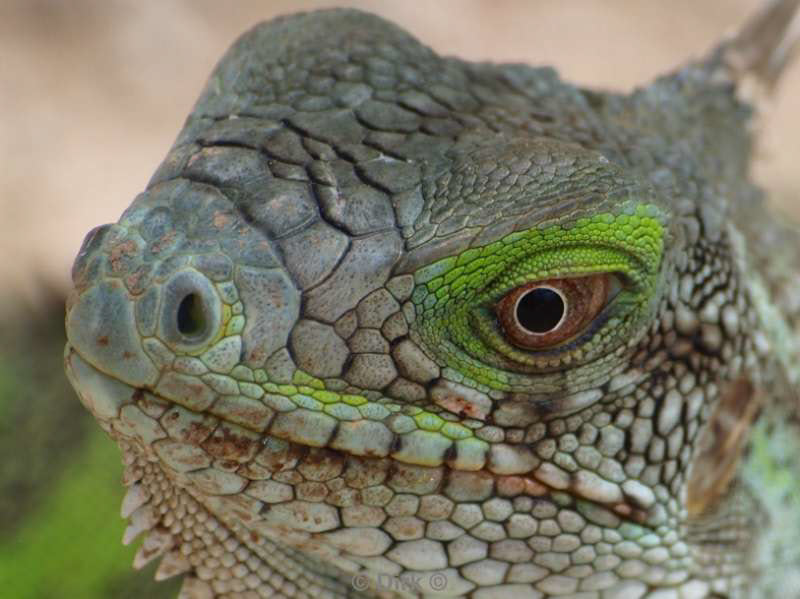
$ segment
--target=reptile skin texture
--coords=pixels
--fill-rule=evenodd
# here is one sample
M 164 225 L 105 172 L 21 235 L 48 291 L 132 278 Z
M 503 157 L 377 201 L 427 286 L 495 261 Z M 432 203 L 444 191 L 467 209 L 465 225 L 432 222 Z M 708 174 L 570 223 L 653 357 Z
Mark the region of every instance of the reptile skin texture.
M 587 90 L 563 81 L 552 68 L 474 63 L 438 56 L 404 31 L 370 14 L 341 9 L 296 15 L 258 25 L 243 35 L 221 59 L 167 157 L 119 221 L 90 231 L 75 262 L 67 316 L 66 369 L 82 402 L 121 449 L 124 464 L 126 544 L 142 536 L 134 567 L 159 559 L 157 578 L 184 576 L 181 599 L 397 597 L 680 599 L 800 596 L 800 481 L 797 391 L 800 373 L 800 232 L 768 212 L 763 194 L 746 177 L 753 153 L 751 92 L 770 90 L 790 54 L 787 27 L 798 1 L 775 1 L 705 57 L 626 95 Z

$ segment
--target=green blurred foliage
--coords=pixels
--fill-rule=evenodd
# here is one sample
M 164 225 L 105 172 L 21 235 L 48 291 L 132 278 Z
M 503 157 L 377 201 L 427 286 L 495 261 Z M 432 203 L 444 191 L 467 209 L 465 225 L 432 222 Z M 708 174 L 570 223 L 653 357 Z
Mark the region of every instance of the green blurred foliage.
M 155 562 L 139 573 L 130 568 L 138 543 L 125 547 L 120 543 L 126 524 L 118 514 L 124 491 L 119 451 L 94 422 L 70 388 L 63 373 L 63 302 L 59 294 L 49 293 L 46 307 L 34 311 L 23 309 L 0 319 L 0 504 L 0 596 L 18 599 L 62 599 L 66 597 L 83 599 L 176 598 L 181 580 L 154 583 Z

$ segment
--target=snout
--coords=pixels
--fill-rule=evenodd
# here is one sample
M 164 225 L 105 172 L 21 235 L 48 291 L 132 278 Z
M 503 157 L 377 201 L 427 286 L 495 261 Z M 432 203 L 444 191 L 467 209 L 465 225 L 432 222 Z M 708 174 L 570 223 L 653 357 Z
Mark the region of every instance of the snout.
M 162 368 L 171 361 L 170 356 L 200 352 L 211 344 L 220 333 L 223 322 L 222 302 L 214 285 L 206 275 L 186 263 L 170 271 L 157 272 L 144 292 L 131 283 L 130 273 L 148 272 L 152 269 L 142 257 L 144 246 L 135 234 L 127 234 L 119 225 L 105 225 L 87 235 L 73 271 L 75 287 L 68 303 L 66 329 L 69 346 L 89 365 L 112 378 L 136 388 L 153 387 L 157 382 Z M 119 265 L 122 258 L 128 263 Z

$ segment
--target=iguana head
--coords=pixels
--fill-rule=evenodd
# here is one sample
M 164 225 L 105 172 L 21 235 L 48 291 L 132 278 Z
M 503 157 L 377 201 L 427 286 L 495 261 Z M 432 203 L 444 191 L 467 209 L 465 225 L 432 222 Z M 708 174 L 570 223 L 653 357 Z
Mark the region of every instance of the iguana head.
M 658 587 L 680 588 L 685 598 L 738 588 L 747 582 L 734 573 L 750 564 L 747 536 L 759 525 L 758 513 L 732 478 L 766 367 L 779 371 L 752 287 L 743 285 L 745 239 L 730 223 L 735 206 L 759 197 L 747 180 L 749 109 L 735 97 L 734 39 L 711 56 L 628 96 L 587 91 L 562 82 L 552 70 L 510 65 L 478 65 L 440 58 L 398 29 L 367 14 L 337 11 L 285 18 L 257 27 L 240 39 L 220 63 L 167 159 L 119 221 L 90 232 L 75 263 L 67 323 L 66 369 L 83 402 L 123 449 L 130 489 L 123 512 L 133 514 L 129 537 L 151 529 L 138 562 L 166 553 L 164 575 L 188 570 L 196 587 L 212 594 L 308 585 L 344 596 L 354 572 L 379 592 L 382 576 L 417 576 L 411 591 L 495 598 L 511 592 L 639 597 Z M 200 534 L 195 527 L 212 520 L 223 535 Z

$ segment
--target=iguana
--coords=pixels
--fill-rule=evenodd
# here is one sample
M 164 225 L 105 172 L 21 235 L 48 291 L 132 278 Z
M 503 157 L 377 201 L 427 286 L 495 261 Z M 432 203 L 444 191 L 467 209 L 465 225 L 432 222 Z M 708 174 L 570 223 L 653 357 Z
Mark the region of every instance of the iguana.
M 396 596 L 670 598 L 800 596 L 800 485 L 797 387 L 800 376 L 800 236 L 797 229 L 770 214 L 747 174 L 753 151 L 751 106 L 741 95 L 773 86 L 793 50 L 788 26 L 799 2 L 779 0 L 706 56 L 628 95 L 591 91 L 564 82 L 549 68 L 471 63 L 438 56 L 399 28 L 361 11 L 331 10 L 275 19 L 244 34 L 222 58 L 164 163 L 119 221 L 90 231 L 75 262 L 67 316 L 66 371 L 81 400 L 123 451 L 127 543 L 144 534 L 134 567 L 161 558 L 157 578 L 185 575 L 181 597 L 392 597 Z

